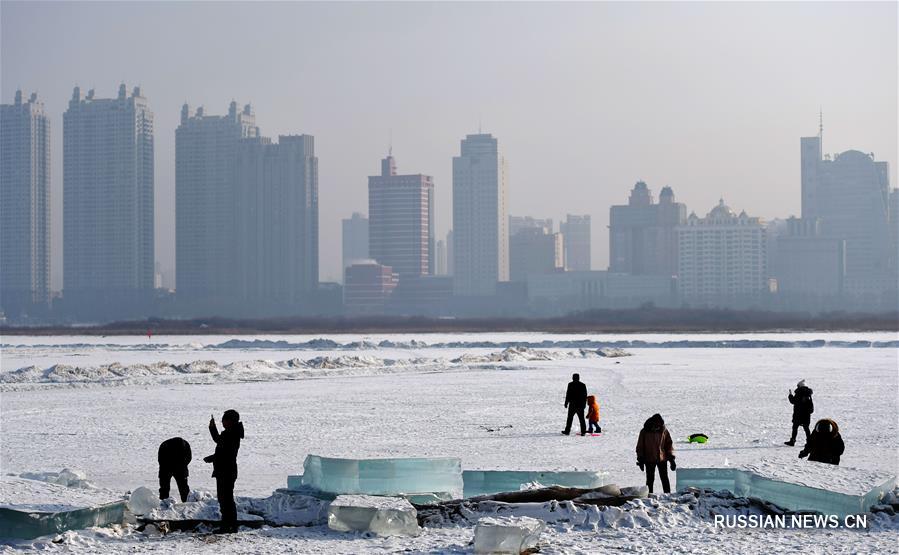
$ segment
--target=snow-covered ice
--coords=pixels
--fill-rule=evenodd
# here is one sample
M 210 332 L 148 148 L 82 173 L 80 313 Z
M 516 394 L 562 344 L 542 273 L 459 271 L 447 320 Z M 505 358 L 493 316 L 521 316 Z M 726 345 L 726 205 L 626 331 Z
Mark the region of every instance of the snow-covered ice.
M 484 517 L 479 520 L 475 528 L 474 537 L 474 552 L 478 554 L 500 554 L 517 555 L 536 546 L 545 527 L 545 522 L 529 517 Z
M 90 482 L 121 497 L 138 484 L 156 484 L 158 443 L 177 435 L 189 440 L 195 453 L 189 479 L 192 490 L 216 491 L 210 468 L 199 460 L 215 448 L 206 429 L 209 416 L 233 407 L 240 411 L 247 431 L 239 455 L 238 496 L 265 499 L 291 475 L 297 475 L 307 454 L 344 458 L 450 457 L 462 460 L 462 469 L 608 471 L 610 481 L 623 486 L 643 484 L 644 477 L 635 464 L 634 447 L 641 424 L 656 411 L 664 416 L 675 442 L 679 467 L 735 467 L 767 460 L 777 464 L 793 464 L 802 445 L 788 449 L 791 410 L 786 393 L 803 377 L 815 391 L 815 418 L 835 418 L 847 447 L 841 465 L 890 474 L 897 474 L 897 337 L 895 333 L 854 333 L 575 335 L 528 333 L 524 334 L 432 334 L 320 336 L 260 336 L 236 339 L 243 344 L 228 344 L 234 337 L 114 337 L 3 337 L 0 365 L 0 465 L 4 473 L 49 472 L 78 467 Z M 642 550 L 762 553 L 793 548 L 822 553 L 840 546 L 856 552 L 886 552 L 893 548 L 896 526 L 879 515 L 868 533 L 848 530 L 755 530 L 750 533 L 714 529 L 704 505 L 663 501 L 660 507 L 624 508 L 614 527 L 575 527 L 558 520 L 543 533 L 548 552 L 594 552 L 598 550 Z M 255 552 L 466 551 L 473 527 L 424 528 L 420 537 L 402 539 L 337 537 L 321 523 L 308 527 L 252 531 L 206 543 L 175 533 L 148 544 L 125 531 L 105 530 L 64 534 L 59 545 L 72 552 Z M 576 371 L 601 403 L 603 435 L 596 437 L 562 436 L 565 385 Z M 551 360 L 452 363 L 465 354 L 488 357 L 513 345 L 555 353 Z M 394 365 L 312 369 L 306 361 L 345 356 L 397 361 Z M 68 382 L 44 380 L 49 367 L 94 368 L 118 363 L 103 379 L 88 379 L 61 371 L 53 375 L 78 378 Z M 622 348 L 633 357 L 581 356 L 578 349 Z M 686 437 L 699 431 L 711 437 L 707 445 L 687 444 Z M 37 369 L 16 383 L 5 376 L 29 366 Z M 165 362 L 166 368 L 182 364 L 188 371 L 155 373 L 154 364 Z M 313 514 L 319 507 L 314 501 L 301 502 Z M 643 521 L 638 510 L 647 513 L 649 525 L 628 526 Z M 601 511 L 583 522 L 602 522 Z M 552 516 L 536 510 L 523 516 Z M 57 546 L 48 540 L 37 548 Z
M 328 506 L 328 528 L 340 532 L 368 532 L 381 536 L 392 536 L 396 535 L 415 536 L 421 533 L 417 520 L 417 511 L 406 499 L 395 497 L 384 497 L 365 495 L 339 495 Z

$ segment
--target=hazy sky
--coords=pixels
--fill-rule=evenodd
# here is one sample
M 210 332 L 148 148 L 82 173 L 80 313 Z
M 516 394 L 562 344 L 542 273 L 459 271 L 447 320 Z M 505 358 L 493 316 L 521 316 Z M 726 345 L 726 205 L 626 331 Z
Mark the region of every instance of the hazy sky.
M 799 136 L 817 134 L 819 106 L 824 110 L 824 152 L 860 149 L 890 163 L 892 187 L 897 183 L 897 3 L 824 3 L 243 3 L 181 2 L 23 3 L 3 1 L 0 5 L 0 90 L 3 102 L 11 102 L 16 88 L 39 93 L 52 120 L 54 288 L 62 286 L 62 117 L 74 85 L 95 89 L 99 98 L 115 97 L 119 83 L 140 84 L 156 116 L 156 258 L 170 275 L 174 269 L 174 135 L 183 101 L 221 115 L 232 99 L 252 103 L 263 135 L 314 134 L 320 170 L 321 280 L 333 280 L 340 274 L 340 219 L 356 211 L 367 212 L 367 176 L 377 173 L 391 133 L 400 173 L 425 173 L 435 176 L 438 239 L 451 227 L 451 161 L 464 135 L 482 129 L 497 136 L 509 162 L 509 213 L 562 219 L 567 212 L 592 215 L 594 270 L 607 267 L 609 205 L 624 203 L 635 180 L 646 180 L 656 195 L 662 186 L 671 184 L 679 201 L 703 215 L 723 196 L 733 208 L 770 219 L 799 213 Z

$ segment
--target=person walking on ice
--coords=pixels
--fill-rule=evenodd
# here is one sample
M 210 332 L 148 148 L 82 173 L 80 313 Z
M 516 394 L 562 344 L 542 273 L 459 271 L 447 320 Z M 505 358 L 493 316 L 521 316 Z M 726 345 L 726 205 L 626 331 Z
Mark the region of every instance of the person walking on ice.
M 637 466 L 646 473 L 646 483 L 651 494 L 653 490 L 655 474 L 657 469 L 663 489 L 663 493 L 670 493 L 670 484 L 666 464 L 670 463 L 671 471 L 676 471 L 676 466 L 672 438 L 660 414 L 653 414 L 645 423 L 639 434 L 638 441 L 636 446 Z
M 789 441 L 784 442 L 785 445 L 794 446 L 799 426 L 804 430 L 807 442 L 810 435 L 809 427 L 811 415 L 814 411 L 814 405 L 812 399 L 812 389 L 806 386 L 805 379 L 798 381 L 795 393 L 790 389 L 788 396 L 789 402 L 793 405 L 792 428 L 792 433 Z
M 572 380 L 568 385 L 564 405 L 568 410 L 566 426 L 562 433 L 564 435 L 570 435 L 573 418 L 576 414 L 578 417 L 580 428 L 580 436 L 586 435 L 586 426 L 584 414 L 587 400 L 587 389 L 585 384 L 580 381 L 580 377 L 578 373 L 572 374 Z
M 601 433 L 601 428 L 598 423 L 600 418 L 600 408 L 597 400 L 594 395 L 589 395 L 587 399 L 588 415 L 587 413 L 588 427 L 588 433 Z
M 214 417 L 210 418 L 209 427 L 210 435 L 216 444 L 215 453 L 204 458 L 205 462 L 213 464 L 213 476 L 216 480 L 217 497 L 220 507 L 222 525 L 219 531 L 229 533 L 237 531 L 237 512 L 234 497 L 234 488 L 238 473 L 237 456 L 241 441 L 244 436 L 244 428 L 237 410 L 229 409 L 223 415 L 221 421 L 224 429 L 220 434 L 217 429 Z

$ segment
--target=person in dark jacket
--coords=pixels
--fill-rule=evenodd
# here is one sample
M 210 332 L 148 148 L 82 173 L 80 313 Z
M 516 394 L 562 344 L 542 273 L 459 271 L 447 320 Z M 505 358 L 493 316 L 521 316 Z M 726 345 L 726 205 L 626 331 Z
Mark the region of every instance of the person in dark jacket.
M 170 492 L 171 479 L 174 477 L 182 502 L 186 502 L 190 491 L 188 483 L 188 466 L 192 459 L 192 454 L 189 442 L 179 437 L 173 437 L 161 443 L 158 450 L 159 478 L 160 485 L 159 496 L 161 500 L 168 499 Z
M 670 493 L 670 484 L 668 476 L 666 463 L 670 463 L 671 470 L 675 472 L 676 466 L 672 438 L 660 414 L 653 414 L 645 423 L 639 434 L 638 441 L 636 446 L 637 466 L 646 473 L 646 482 L 651 494 L 653 490 L 655 474 L 657 469 L 664 493 Z
M 580 436 L 586 435 L 586 426 L 584 414 L 587 401 L 587 388 L 585 384 L 580 381 L 580 377 L 578 373 L 572 374 L 572 380 L 568 385 L 564 405 L 568 410 L 566 426 L 562 432 L 565 436 L 570 434 L 573 418 L 576 414 L 579 420 L 580 430 Z
M 810 461 L 839 465 L 841 455 L 843 454 L 845 446 L 836 422 L 830 419 L 823 419 L 818 421 L 804 448 L 799 454 L 799 458 L 803 458 L 807 456 Z
M 799 426 L 804 430 L 807 442 L 810 435 L 809 427 L 811 415 L 814 411 L 814 407 L 812 399 L 813 390 L 806 386 L 805 380 L 799 380 L 795 393 L 790 389 L 788 396 L 789 402 L 793 405 L 792 428 L 791 439 L 783 444 L 790 446 L 794 446 Z
M 241 440 L 244 436 L 244 428 L 237 410 L 229 409 L 222 416 L 222 425 L 224 429 L 221 433 L 218 432 L 214 418 L 210 418 L 209 429 L 212 439 L 216 444 L 215 453 L 204 458 L 205 462 L 213 464 L 213 476 L 216 480 L 217 497 L 219 502 L 222 520 L 221 532 L 237 532 L 237 512 L 234 497 L 234 488 L 238 473 L 237 456 Z

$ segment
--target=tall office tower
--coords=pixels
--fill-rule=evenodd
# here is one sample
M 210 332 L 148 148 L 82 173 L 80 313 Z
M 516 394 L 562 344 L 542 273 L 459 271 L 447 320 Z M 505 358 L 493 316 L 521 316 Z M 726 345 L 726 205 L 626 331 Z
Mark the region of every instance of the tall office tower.
M 576 215 L 568 214 L 565 221 L 560 223 L 560 231 L 564 239 L 565 269 L 573 271 L 591 271 L 591 215 Z
M 394 158 L 390 155 L 381 162 L 381 175 L 368 177 L 369 209 L 369 253 L 371 258 L 383 265 L 390 266 L 402 282 L 405 277 L 412 278 L 433 273 L 434 269 L 434 186 L 432 177 L 420 174 L 410 175 L 398 175 Z
M 179 299 L 210 302 L 208 309 L 219 307 L 222 301 L 227 301 L 235 291 L 236 241 L 234 222 L 237 215 L 236 188 L 238 146 L 241 139 L 256 137 L 260 134 L 249 103 L 239 112 L 236 103 L 232 101 L 226 116 L 206 115 L 202 106 L 192 113 L 187 103 L 182 107 L 180 124 L 176 131 L 176 284 Z
M 454 275 L 454 237 L 453 230 L 448 230 L 446 237 L 446 265 L 447 275 L 452 276 Z
M 93 309 L 100 300 L 119 310 L 124 305 L 150 300 L 154 285 L 154 164 L 153 115 L 139 87 L 135 87 L 129 97 L 123 83 L 115 99 L 96 99 L 92 89 L 84 96 L 76 86 L 63 120 L 64 166 L 64 295 L 67 302 Z
M 458 296 L 489 296 L 495 294 L 497 282 L 507 281 L 509 276 L 507 217 L 506 163 L 498 147 L 498 141 L 489 134 L 468 135 L 461 142 L 461 155 L 453 158 L 453 259 L 454 293 Z
M 342 274 L 351 265 L 355 262 L 369 259 L 369 219 L 360 213 L 354 212 L 350 218 L 342 219 Z
M 846 241 L 846 291 L 852 295 L 877 295 L 894 287 L 889 270 L 890 250 L 889 227 L 889 170 L 887 162 L 875 160 L 873 155 L 854 150 L 849 150 L 835 156 L 821 156 L 821 133 L 819 129 L 819 137 L 801 137 L 802 201 L 802 218 L 820 218 L 822 236 Z
M 238 149 L 237 180 L 237 201 L 239 208 L 236 224 L 238 268 L 239 299 L 263 314 L 294 314 L 302 311 L 302 305 L 318 287 L 318 161 L 314 153 L 314 138 L 309 135 L 281 135 L 277 144 L 264 137 L 243 139 Z
M 17 90 L 13 104 L 0 105 L 0 305 L 7 314 L 16 314 L 32 305 L 49 303 L 50 294 L 50 122 L 35 92 L 23 103 L 22 90 Z
M 435 275 L 439 275 L 443 276 L 447 275 L 447 257 L 446 244 L 444 240 L 437 240 L 435 244 Z
M 523 229 L 532 228 L 538 228 L 545 229 L 549 233 L 553 232 L 554 227 L 552 218 L 536 218 L 529 216 L 509 216 L 508 234 L 510 238 Z
M 654 203 L 652 193 L 644 181 L 638 181 L 631 192 L 628 205 L 612 206 L 610 210 L 610 229 L 609 238 L 610 256 L 609 271 L 619 273 L 672 276 L 677 274 L 677 252 L 678 244 L 676 228 L 686 222 L 686 208 L 684 204 L 676 202 L 671 188 L 666 186 L 661 191 L 658 203 Z
M 677 267 L 678 285 L 682 299 L 689 303 L 708 306 L 744 306 L 753 304 L 767 288 L 766 247 L 766 230 L 764 222 L 760 218 L 750 217 L 744 212 L 737 215 L 722 201 L 703 218 L 699 218 L 692 212 L 684 224 L 677 227 L 678 247 L 678 262 Z
M 556 272 L 564 270 L 564 253 L 563 238 L 560 233 L 554 233 L 549 229 L 542 227 L 526 227 L 521 229 L 510 238 L 510 281 L 517 282 L 527 282 L 529 276 Z

